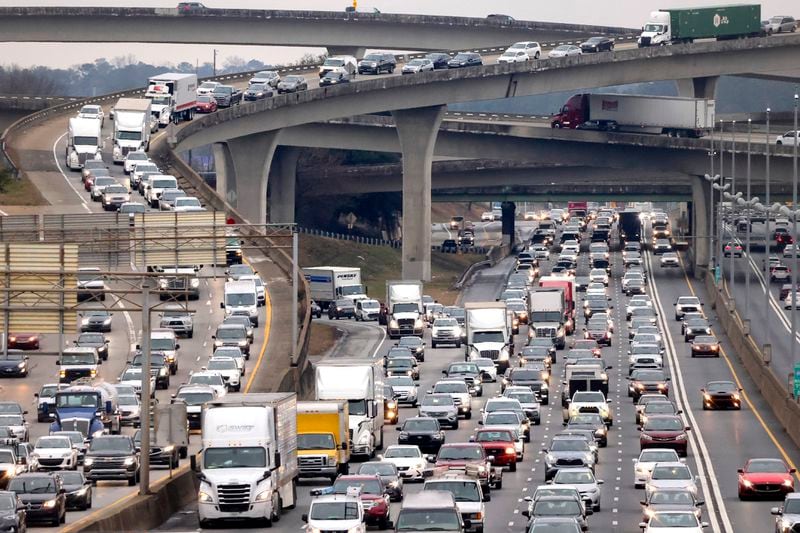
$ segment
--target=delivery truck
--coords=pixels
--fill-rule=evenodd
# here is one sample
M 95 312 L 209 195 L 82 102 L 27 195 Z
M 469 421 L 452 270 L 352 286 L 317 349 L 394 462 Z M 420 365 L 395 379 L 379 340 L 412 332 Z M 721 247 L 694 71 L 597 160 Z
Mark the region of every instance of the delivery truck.
M 299 477 L 327 477 L 334 481 L 339 474 L 347 474 L 350 459 L 348 402 L 344 400 L 334 400 L 330 401 L 311 401 L 297 402 L 298 459 Z
M 574 320 L 576 309 L 576 296 L 575 276 L 559 275 L 557 276 L 544 276 L 539 279 L 539 287 L 548 288 L 563 288 L 565 305 L 564 310 L 564 327 L 567 335 L 574 333 Z
M 641 242 L 641 233 L 642 226 L 640 212 L 635 209 L 629 208 L 619 213 L 619 232 L 620 240 L 623 244 L 627 242 Z
M 761 6 L 757 4 L 739 4 L 734 5 L 677 9 L 665 9 L 651 12 L 648 21 L 642 28 L 642 32 L 637 41 L 639 47 L 658 46 L 672 44 L 690 43 L 697 39 L 713 38 L 719 40 L 758 36 L 762 35 L 761 18 Z
M 703 137 L 713 128 L 715 116 L 715 101 L 711 99 L 701 99 L 665 96 L 652 96 L 621 94 L 587 94 L 573 95 L 551 120 L 551 128 L 592 129 L 635 133 L 664 134 L 672 136 Z
M 184 120 L 192 120 L 196 106 L 196 92 L 198 85 L 196 73 L 164 73 L 149 78 L 145 98 L 151 99 L 151 113 L 157 118 L 160 127 L 166 127 L 171 121 L 177 123 Z
M 199 455 L 199 465 L 193 456 L 192 461 L 195 471 L 199 467 L 198 516 L 201 528 L 213 523 L 225 521 L 257 520 L 268 526 L 279 519 L 283 510 L 293 508 L 296 503 L 296 484 L 298 476 L 297 453 L 297 401 L 295 393 L 260 393 L 240 394 L 236 393 L 208 402 L 203 407 L 201 423 L 202 450 Z
M 115 164 L 122 164 L 127 154 L 132 151 L 149 150 L 150 140 L 150 129 L 151 103 L 149 99 L 120 98 L 114 108 L 114 128 L 112 157 Z
M 75 117 L 69 119 L 67 144 L 66 149 L 66 166 L 72 170 L 78 170 L 83 168 L 85 162 L 89 160 L 102 161 L 102 152 L 103 144 L 101 130 L 101 121 L 94 118 L 81 118 Z
M 383 359 L 341 358 L 326 358 L 315 365 L 315 399 L 321 401 L 345 400 L 348 404 L 349 448 L 352 455 L 373 457 L 378 449 L 383 449 L 384 403 L 383 392 L 384 388 Z
M 385 307 L 387 315 L 386 320 L 388 336 L 393 340 L 402 336 L 422 336 L 425 328 L 423 317 L 423 309 L 422 296 L 423 284 L 419 281 L 387 281 Z
M 465 325 L 466 331 L 465 360 L 473 360 L 479 358 L 490 358 L 498 369 L 498 374 L 502 374 L 508 367 L 513 344 L 506 303 L 502 301 L 495 302 L 477 302 L 465 304 Z
M 318 267 L 304 267 L 302 271 L 309 285 L 312 299 L 325 310 L 331 303 L 338 299 L 348 299 L 354 301 L 367 298 L 366 288 L 362 285 L 360 268 L 354 267 L 320 266 Z

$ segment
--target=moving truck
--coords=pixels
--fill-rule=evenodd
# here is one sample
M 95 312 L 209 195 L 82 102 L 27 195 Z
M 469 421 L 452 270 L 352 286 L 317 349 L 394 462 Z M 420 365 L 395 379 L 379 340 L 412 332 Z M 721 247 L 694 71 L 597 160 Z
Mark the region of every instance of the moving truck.
M 563 349 L 566 345 L 566 330 L 565 326 L 566 312 L 566 306 L 565 291 L 563 287 L 544 287 L 531 289 L 528 296 L 529 314 L 529 337 L 541 337 L 552 338 L 556 348 Z
M 114 107 L 114 133 L 113 138 L 114 146 L 112 152 L 114 164 L 122 164 L 127 154 L 132 151 L 149 150 L 150 140 L 150 129 L 151 101 L 147 99 L 120 98 Z
M 498 368 L 498 374 L 503 373 L 508 368 L 511 351 L 513 347 L 511 331 L 506 303 L 502 301 L 496 302 L 478 302 L 465 304 L 465 323 L 466 333 L 465 360 L 473 360 L 479 358 L 490 358 Z
M 333 482 L 339 474 L 347 474 L 350 457 L 349 434 L 349 419 L 348 402 L 344 400 L 335 400 L 331 401 L 313 401 L 297 402 L 298 464 L 300 477 L 329 477 Z
M 198 519 L 201 527 L 207 527 L 212 522 L 248 519 L 260 520 L 268 526 L 280 518 L 283 509 L 293 508 L 296 503 L 296 482 L 298 477 L 297 454 L 297 402 L 295 393 L 260 393 L 240 394 L 236 393 L 208 402 L 203 406 L 201 426 L 202 450 L 199 455 L 199 480 Z
M 80 118 L 74 117 L 69 120 L 67 145 L 66 148 L 66 165 L 72 170 L 77 170 L 83 168 L 84 164 L 87 160 L 94 160 L 101 161 L 103 144 L 101 130 L 101 121 L 95 118 Z
M 642 32 L 637 41 L 639 47 L 656 46 L 671 44 L 690 43 L 697 39 L 714 38 L 718 40 L 758 36 L 762 34 L 761 21 L 761 6 L 757 4 L 740 4 L 734 5 L 680 9 L 665 9 L 651 12 L 648 21 L 642 28 Z
M 571 217 L 576 217 L 583 218 L 588 214 L 587 201 L 569 201 L 568 204 L 568 212 Z
M 370 359 L 326 358 L 315 365 L 315 399 L 323 401 L 344 400 L 348 403 L 349 446 L 351 454 L 372 457 L 376 451 L 383 448 L 384 403 L 383 392 L 383 359 Z
M 547 288 L 562 288 L 564 292 L 564 299 L 565 303 L 564 314 L 564 326 L 566 334 L 572 334 L 574 330 L 575 300 L 576 296 L 575 281 L 574 276 L 545 276 L 539 279 L 539 286 Z
M 321 266 L 317 267 L 305 267 L 301 269 L 309 285 L 312 299 L 325 310 L 334 300 L 345 298 L 354 301 L 367 298 L 367 291 L 362 284 L 360 268 L 354 267 Z
M 641 242 L 641 226 L 640 211 L 633 209 L 626 209 L 619 213 L 619 230 L 620 240 L 623 242 Z
M 569 401 L 576 391 L 596 391 L 603 392 L 604 395 L 608 396 L 608 375 L 599 366 L 591 365 L 568 365 L 565 370 L 565 380 L 563 381 L 562 398 L 562 407 L 568 407 Z
M 390 338 L 394 339 L 403 336 L 415 335 L 422 337 L 424 330 L 422 295 L 423 284 L 419 281 L 386 281 L 386 299 L 385 303 L 387 312 L 387 332 Z
M 157 118 L 160 127 L 165 127 L 172 121 L 177 123 L 183 120 L 192 120 L 196 104 L 196 92 L 198 85 L 196 73 L 164 73 L 149 78 L 145 98 L 151 99 L 151 113 Z
M 569 98 L 558 114 L 553 116 L 551 122 L 552 128 L 571 128 L 595 129 L 639 133 L 666 134 L 673 136 L 702 137 L 713 128 L 715 116 L 715 101 L 711 99 L 701 99 L 665 96 L 652 96 L 621 94 L 578 94 Z

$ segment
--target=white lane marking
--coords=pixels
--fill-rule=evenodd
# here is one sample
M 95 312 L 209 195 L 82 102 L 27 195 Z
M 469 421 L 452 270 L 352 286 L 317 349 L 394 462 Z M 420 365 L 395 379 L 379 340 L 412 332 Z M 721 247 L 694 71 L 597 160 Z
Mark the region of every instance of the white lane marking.
M 667 355 L 670 365 L 673 384 L 677 385 L 679 391 L 675 391 L 676 402 L 683 411 L 683 415 L 689 419 L 692 431 L 688 432 L 690 445 L 696 453 L 698 446 L 702 454 L 702 458 L 694 452 L 695 459 L 700 477 L 709 481 L 714 494 L 714 500 L 710 495 L 707 483 L 701 483 L 701 487 L 704 493 L 713 532 L 721 532 L 714 510 L 715 501 L 719 508 L 719 514 L 722 520 L 724 531 L 732 533 L 734 530 L 731 525 L 719 487 L 711 458 L 705 443 L 700 427 L 697 423 L 683 383 L 681 365 L 666 320 L 666 314 L 660 300 L 653 272 L 651 256 L 650 251 L 645 251 L 645 257 L 647 264 L 646 274 L 650 281 L 650 287 L 652 287 L 652 297 L 659 312 L 657 318 L 660 323 L 664 337 L 666 341 Z M 709 471 L 705 476 L 705 469 Z
M 61 174 L 67 183 L 79 198 L 83 206 L 88 212 L 92 212 L 88 206 L 84 197 L 78 190 L 71 181 L 66 173 L 65 173 L 60 164 L 56 149 L 57 149 L 57 144 L 69 133 L 65 131 L 65 133 L 58 137 L 55 141 L 53 145 L 53 151 L 52 149 L 55 164 Z
M 0 211 L 0 215 L 4 216 L 8 216 L 8 215 L 5 211 L 1 210 Z

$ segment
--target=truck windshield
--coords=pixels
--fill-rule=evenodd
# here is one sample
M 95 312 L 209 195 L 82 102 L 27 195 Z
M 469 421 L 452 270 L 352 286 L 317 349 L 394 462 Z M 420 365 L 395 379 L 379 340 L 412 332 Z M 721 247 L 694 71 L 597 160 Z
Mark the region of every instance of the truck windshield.
M 214 399 L 214 396 L 212 392 L 199 392 L 197 393 L 179 393 L 177 398 L 181 400 L 185 403 L 190 406 L 201 405 L 205 403 Z
M 344 65 L 344 60 L 340 59 L 326 59 L 324 63 L 324 66 L 332 66 L 336 67 Z
M 437 481 L 439 482 L 427 483 L 425 487 L 426 489 L 447 491 L 452 493 L 456 502 L 481 502 L 481 496 L 478 489 L 478 484 L 474 481 Z
M 266 454 L 264 448 L 258 447 L 237 447 L 235 448 L 208 448 L 204 455 L 204 468 L 209 469 L 242 468 L 266 468 Z
M 255 293 L 229 293 L 225 295 L 225 301 L 226 305 L 231 307 L 254 306 L 256 303 L 256 297 Z
M 90 353 L 84 354 L 62 354 L 61 361 L 61 365 L 92 365 L 96 363 L 94 355 Z
M 366 415 L 366 400 L 362 399 L 352 399 L 348 400 L 349 410 L 349 415 L 362 416 Z
M 365 291 L 362 285 L 352 285 L 350 286 L 345 286 L 340 288 L 342 296 L 354 295 L 365 294 Z
M 175 338 L 151 338 L 151 350 L 175 350 Z
M 664 26 L 661 24 L 647 24 L 644 28 L 644 32 L 646 32 L 659 33 L 663 31 Z
M 150 97 L 151 100 L 153 104 L 160 105 L 169 105 L 171 100 L 171 97 L 167 95 L 162 95 L 164 96 L 158 96 Z M 158 112 L 153 110 L 153 114 L 158 114 Z
M 359 519 L 358 503 L 354 502 L 320 502 L 312 504 L 309 519 L 325 521 L 342 520 L 354 520 Z
M 116 138 L 119 140 L 126 140 L 137 141 L 141 140 L 142 135 L 140 131 L 117 131 Z
M 76 146 L 92 146 L 94 147 L 99 146 L 98 138 L 89 136 L 75 136 L 72 143 Z
M 489 331 L 487 332 L 474 332 L 472 340 L 473 344 L 482 343 L 504 343 L 505 341 L 503 333 L 499 331 Z
M 99 396 L 95 393 L 62 393 L 56 395 L 56 408 L 83 407 L 88 407 L 95 408 L 99 406 Z
M 558 311 L 545 311 L 541 312 L 532 312 L 531 318 L 533 322 L 560 322 L 562 318 L 562 314 Z
M 402 509 L 398 517 L 396 523 L 396 531 L 462 531 L 461 524 L 458 518 L 457 510 L 449 509 Z
M 328 450 L 336 450 L 336 445 L 333 436 L 330 434 L 298 434 L 297 439 L 297 446 L 298 450 L 319 450 L 323 449 Z
M 419 312 L 419 306 L 415 303 L 398 303 L 393 306 L 393 313 L 415 313 Z

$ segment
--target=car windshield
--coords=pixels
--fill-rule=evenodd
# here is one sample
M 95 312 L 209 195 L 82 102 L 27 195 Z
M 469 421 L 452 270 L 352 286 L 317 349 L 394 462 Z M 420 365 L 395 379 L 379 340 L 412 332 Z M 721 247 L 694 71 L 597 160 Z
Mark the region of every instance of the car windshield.
M 96 363 L 95 357 L 93 353 L 86 353 L 72 354 L 64 353 L 61 357 L 61 365 L 67 366 L 74 365 L 91 365 Z
M 485 412 L 489 413 L 496 411 L 509 411 L 518 410 L 521 406 L 515 401 L 511 400 L 505 401 L 501 400 L 489 401 L 485 406 Z
M 430 60 L 420 59 L 415 59 L 406 64 L 412 66 L 420 66 L 428 63 L 429 61 Z
M 107 194 L 127 194 L 128 192 L 127 188 L 123 186 L 113 185 L 109 185 L 103 190 Z
M 451 364 L 448 369 L 448 374 L 473 373 L 478 373 L 478 369 L 476 365 L 472 364 Z
M 695 504 L 694 499 L 691 493 L 687 491 L 655 491 L 652 496 L 649 503 L 652 504 L 664 504 L 681 505 L 694 506 Z
M 711 382 L 707 384 L 707 390 L 713 392 L 727 392 L 736 391 L 737 389 L 736 385 L 731 382 Z
M 535 396 L 531 391 L 530 393 L 524 392 L 514 392 L 512 393 L 508 393 L 506 396 L 510 398 L 515 399 L 522 404 L 538 403 Z
M 648 529 L 655 530 L 655 528 L 698 528 L 698 520 L 694 512 L 681 512 L 679 513 L 671 512 L 669 513 L 655 513 L 650 519 Z
M 469 59 L 471 57 L 470 54 L 466 54 L 458 53 L 454 58 L 454 60 L 459 61 L 465 61 Z
M 398 357 L 387 360 L 387 368 L 398 369 L 404 369 L 409 368 L 409 369 L 413 367 L 413 363 L 410 359 Z
M 664 381 L 665 377 L 664 377 L 663 373 L 655 371 L 639 371 L 632 374 L 632 379 L 640 381 Z
M 202 384 L 214 386 L 220 386 L 224 385 L 223 378 L 218 374 L 196 374 L 191 376 L 189 383 L 194 384 Z
M 671 450 L 644 450 L 641 454 L 639 460 L 641 462 L 668 462 L 677 460 L 677 456 L 675 452 Z
M 434 419 L 426 419 L 422 418 L 420 419 L 411 419 L 406 421 L 403 426 L 403 431 L 428 432 L 434 432 L 439 430 L 438 422 Z
M 210 370 L 234 370 L 238 371 L 238 367 L 236 363 L 233 359 L 213 359 L 209 361 L 208 368 Z
M 445 383 L 438 383 L 434 388 L 434 393 L 468 393 L 468 389 L 465 382 L 447 382 Z
M 436 460 L 483 460 L 483 449 L 478 445 L 473 446 L 445 446 L 441 448 Z
M 421 456 L 420 450 L 415 446 L 413 447 L 390 447 L 385 451 L 384 457 L 388 459 L 391 458 L 416 458 Z
M 230 339 L 234 340 L 239 339 L 243 339 L 246 337 L 246 333 L 243 328 L 239 327 L 219 327 L 216 332 L 216 337 L 219 339 Z
M 596 403 L 605 403 L 605 398 L 602 392 L 576 392 L 573 397 L 573 402 Z
M 176 398 L 181 400 L 188 405 L 200 405 L 204 403 L 213 399 L 215 395 L 210 391 L 206 392 L 183 392 L 178 394 Z
M 533 511 L 533 516 L 575 516 L 582 515 L 581 505 L 577 501 L 570 499 L 566 499 L 562 500 L 540 500 L 535 503 Z
M 19 494 L 32 494 L 55 493 L 57 489 L 53 480 L 50 476 L 36 476 L 34 477 L 22 477 L 12 478 L 8 485 L 7 490 Z
M 24 423 L 23 419 L 21 415 L 0 415 L 0 427 L 5 426 L 14 426 L 21 425 Z
M 554 483 L 561 484 L 587 484 L 594 483 L 595 479 L 591 471 L 581 470 L 562 469 L 558 471 L 554 479 Z
M 151 346 L 151 350 L 158 351 L 168 351 L 175 350 L 175 339 L 170 337 L 152 338 L 152 336 L 150 340 Z
M 687 466 L 672 466 L 656 465 L 653 470 L 651 477 L 655 480 L 689 480 L 693 478 Z
M 505 442 L 515 441 L 510 431 L 502 430 L 484 430 L 477 432 L 475 440 L 477 442 L 496 442 L 498 441 Z
M 207 95 L 201 95 L 197 96 L 197 101 L 200 103 L 210 103 L 214 101 L 213 98 Z
M 42 387 L 39 393 L 39 398 L 50 398 L 54 397 L 56 393 L 59 389 L 59 387 L 54 385 L 49 385 Z
M 266 90 L 267 86 L 266 84 L 260 83 L 255 83 L 257 84 L 252 84 L 249 89 L 249 91 L 254 92 L 260 92 Z
M 392 463 L 384 462 L 369 462 L 361 465 L 358 471 L 359 476 L 360 475 L 397 476 L 397 469 Z
M 589 451 L 588 446 L 585 440 L 581 439 L 574 438 L 570 439 L 554 439 L 550 447 L 550 451 Z
M 784 473 L 788 472 L 786 465 L 780 460 L 765 459 L 761 460 L 750 460 L 745 471 L 749 472 L 774 473 Z
M 394 377 L 390 377 L 385 379 L 385 384 L 392 386 L 407 386 L 409 387 L 414 386 L 414 382 L 412 378 L 408 376 L 396 376 Z
M 437 481 L 426 483 L 424 489 L 446 491 L 452 493 L 456 502 L 481 502 L 481 494 L 478 487 L 478 483 L 473 481 L 449 480 L 447 481 Z
M 647 420 L 644 426 L 643 430 L 662 431 L 682 431 L 684 428 L 683 423 L 678 417 L 652 417 Z
M 453 327 L 457 326 L 457 321 L 454 319 L 436 319 L 434 322 L 433 326 L 436 327 Z
M 676 409 L 672 402 L 649 402 L 645 407 L 644 412 L 648 414 L 676 414 Z
M 286 76 L 284 79 L 285 82 L 292 83 L 300 83 L 305 79 L 299 76 Z
M 520 423 L 519 419 L 515 413 L 509 412 L 495 412 L 487 415 L 485 419 L 485 425 L 517 425 Z
M 35 448 L 42 449 L 50 449 L 71 448 L 71 442 L 68 437 L 50 438 L 43 438 L 38 439 Z
M 228 95 L 232 94 L 233 90 L 233 87 L 227 86 L 219 86 L 214 89 L 214 93 L 216 93 L 224 95 Z
M 361 304 L 362 309 L 369 310 L 375 309 L 379 309 L 381 307 L 380 306 L 379 302 L 372 300 L 366 300 L 368 301 L 363 301 Z
M 4 449 L 0 449 L 0 464 L 14 464 L 14 453 L 10 450 Z
M 599 414 L 578 414 L 571 417 L 569 421 L 570 424 L 595 424 L 602 423 L 602 419 L 601 419 Z

